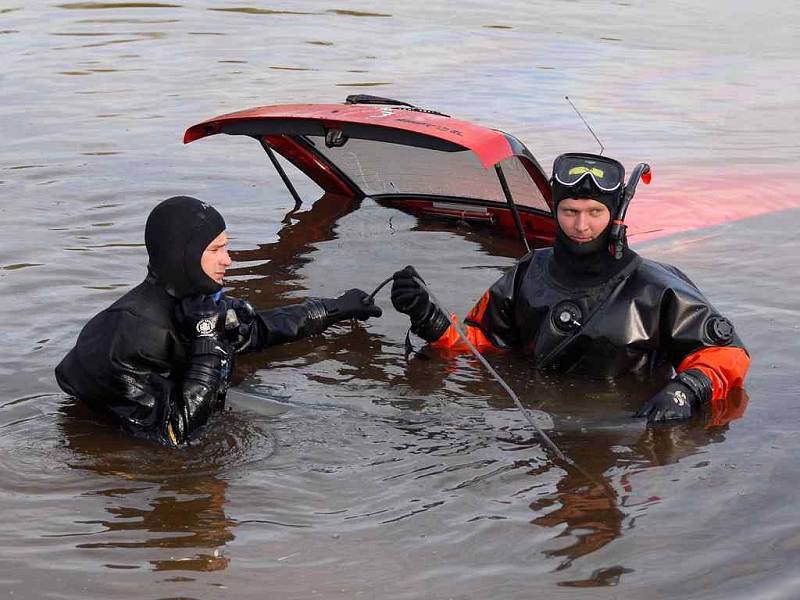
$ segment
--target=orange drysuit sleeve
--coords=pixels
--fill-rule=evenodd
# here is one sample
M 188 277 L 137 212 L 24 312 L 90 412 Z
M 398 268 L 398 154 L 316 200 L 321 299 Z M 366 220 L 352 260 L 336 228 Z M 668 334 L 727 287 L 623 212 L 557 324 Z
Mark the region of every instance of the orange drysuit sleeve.
M 470 342 L 480 351 L 496 348 L 479 327 L 472 323 L 480 323 L 490 300 L 490 292 L 488 289 L 479 301 L 470 311 L 465 322 L 464 330 Z M 451 324 L 441 337 L 432 343 L 432 347 L 444 350 L 463 352 L 469 352 L 469 348 L 462 339 L 456 328 L 458 321 L 457 315 L 451 313 Z
M 685 357 L 676 370 L 680 372 L 690 369 L 697 369 L 707 376 L 712 382 L 712 395 L 711 402 L 713 407 L 728 395 L 732 389 L 742 387 L 750 363 L 750 359 L 746 351 L 739 347 L 721 347 L 716 346 L 702 348 Z

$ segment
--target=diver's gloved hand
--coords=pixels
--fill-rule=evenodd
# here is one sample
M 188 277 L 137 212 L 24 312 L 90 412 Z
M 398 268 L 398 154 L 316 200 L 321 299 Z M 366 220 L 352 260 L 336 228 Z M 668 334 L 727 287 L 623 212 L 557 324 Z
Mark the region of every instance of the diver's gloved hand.
M 413 266 L 409 265 L 403 269 L 394 273 L 391 294 L 391 301 L 396 310 L 409 316 L 411 320 L 411 330 L 417 335 L 430 342 L 437 340 L 446 331 L 450 324 L 449 317 L 431 298 L 424 286 L 420 282 L 424 282 Z
M 700 371 L 695 369 L 690 369 L 677 375 L 660 391 L 649 400 L 643 406 L 634 416 L 640 418 L 646 416 L 649 424 L 671 420 L 686 419 L 691 418 L 693 410 L 710 400 L 712 391 L 712 384 L 708 377 Z
M 247 301 L 227 296 L 223 296 L 220 301 L 221 311 L 221 316 L 223 320 L 225 338 L 236 352 L 241 352 L 249 346 L 253 338 L 253 328 L 256 327 L 255 321 L 256 313 L 252 305 Z
M 327 314 L 326 318 L 328 325 L 350 319 L 366 320 L 372 317 L 380 317 L 383 310 L 374 303 L 367 293 L 359 289 L 350 289 L 339 297 L 331 299 L 327 298 L 320 299 Z
M 288 318 L 288 310 L 297 309 L 302 310 L 302 324 L 297 323 L 298 331 L 288 336 L 289 340 L 321 333 L 332 324 L 351 319 L 365 320 L 371 317 L 379 317 L 383 314 L 381 308 L 376 306 L 367 293 L 359 289 L 352 289 L 337 298 L 310 298 L 298 305 L 283 307 L 287 315 L 283 319 L 286 324 L 294 319 Z
M 422 320 L 429 311 L 431 302 L 428 292 L 418 281 L 424 281 L 413 266 L 409 265 L 394 273 L 391 294 L 391 301 L 397 311 L 408 315 L 413 323 Z

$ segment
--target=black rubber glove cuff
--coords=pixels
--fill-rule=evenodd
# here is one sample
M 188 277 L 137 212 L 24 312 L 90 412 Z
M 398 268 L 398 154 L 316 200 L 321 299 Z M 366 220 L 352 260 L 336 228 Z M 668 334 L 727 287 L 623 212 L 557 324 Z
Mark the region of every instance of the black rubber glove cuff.
M 697 369 L 688 369 L 677 374 L 674 379 L 682 383 L 692 390 L 699 402 L 701 406 L 708 406 L 711 400 L 713 393 L 713 385 L 711 380 L 701 371 Z
M 379 317 L 382 311 L 372 301 L 364 291 L 353 289 L 336 298 L 312 298 L 305 301 L 301 304 L 306 312 L 307 318 L 305 326 L 307 335 L 319 334 L 332 324 L 352 319 L 366 320 L 371 317 Z
M 315 335 L 321 333 L 331 324 L 329 318 L 328 311 L 324 303 L 323 299 L 315 298 L 310 298 L 301 303 L 307 314 L 307 320 L 305 326 L 307 335 Z
M 432 301 L 430 307 L 426 315 L 421 319 L 412 323 L 411 330 L 414 334 L 429 342 L 433 342 L 439 339 L 449 327 L 451 323 L 449 316 Z

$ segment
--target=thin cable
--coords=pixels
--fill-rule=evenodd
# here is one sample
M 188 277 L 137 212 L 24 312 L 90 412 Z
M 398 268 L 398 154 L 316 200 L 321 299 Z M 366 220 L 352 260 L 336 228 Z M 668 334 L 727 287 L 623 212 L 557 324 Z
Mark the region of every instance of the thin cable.
M 485 358 L 476 347 L 472 344 L 463 328 L 461 323 L 454 319 L 451 322 L 461 339 L 465 343 L 472 353 L 506 392 L 537 433 L 554 454 L 564 461 L 579 468 L 577 464 L 563 453 L 544 431 L 538 426 L 529 413 L 521 403 L 518 397 L 514 391 Z M 453 314 L 451 311 L 447 310 L 429 288 L 419 279 L 415 277 L 414 279 L 425 288 L 433 301 L 444 311 L 449 314 Z
M 378 285 L 369 296 L 365 299 L 365 303 L 368 304 L 374 303 L 374 298 L 377 293 L 390 282 L 393 281 L 394 276 L 390 276 Z
M 564 454 L 552 440 L 537 424 L 528 411 L 522 404 L 515 392 L 470 341 L 460 322 L 452 318 L 451 323 L 461 339 L 473 354 L 508 395 L 550 451 L 559 459 L 568 465 L 574 468 L 589 481 L 602 487 L 609 495 L 613 502 L 617 497 L 616 491 L 604 480 L 598 481 L 571 458 Z M 419 277 L 413 277 L 415 281 L 426 290 L 432 301 L 448 314 L 455 314 L 443 305 L 428 286 Z M 368 297 L 370 301 L 374 301 L 374 296 L 386 285 L 393 280 L 393 276 L 383 281 Z
M 598 481 L 575 461 L 562 452 L 547 434 L 535 422 L 529 412 L 522 404 L 517 395 L 504 379 L 499 375 L 482 354 L 470 341 L 460 322 L 452 318 L 451 323 L 459 336 L 465 343 L 472 353 L 506 392 L 519 410 L 525 417 L 534 430 L 556 457 L 573 467 L 589 481 L 600 486 L 608 492 L 614 501 L 617 497 L 616 491 L 605 480 Z M 455 313 L 446 309 L 426 284 L 418 278 L 414 277 L 416 281 L 425 288 L 433 301 L 445 312 L 451 315 Z

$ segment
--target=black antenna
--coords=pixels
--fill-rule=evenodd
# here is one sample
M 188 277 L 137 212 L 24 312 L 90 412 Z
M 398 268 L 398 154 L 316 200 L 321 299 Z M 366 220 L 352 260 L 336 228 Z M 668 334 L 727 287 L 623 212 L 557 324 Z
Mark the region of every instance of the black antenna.
M 600 150 L 599 154 L 602 155 L 604 148 L 604 146 L 595 133 L 574 104 L 567 95 L 565 98 L 569 103 L 586 126 L 594 138 L 600 146 Z

